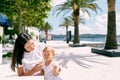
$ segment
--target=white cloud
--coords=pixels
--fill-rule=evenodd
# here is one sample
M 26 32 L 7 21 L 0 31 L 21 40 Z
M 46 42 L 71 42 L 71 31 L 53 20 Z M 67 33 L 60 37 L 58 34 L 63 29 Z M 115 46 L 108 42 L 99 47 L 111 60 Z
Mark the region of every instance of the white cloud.
M 50 30 L 50 34 L 62 35 L 66 34 L 66 29 L 62 27 L 56 27 L 58 28 L 54 28 L 51 32 Z
M 104 15 L 97 16 L 90 19 L 89 19 L 85 25 L 79 25 L 79 28 L 80 34 L 89 34 L 87 33 L 92 34 L 106 34 L 106 32 L 107 26 L 106 28 L 107 24 L 107 15 L 106 14 L 102 14 Z
M 89 17 L 88 13 L 80 11 L 81 16 L 85 18 L 86 19 L 90 19 L 90 15 Z
M 107 27 L 107 15 L 106 14 L 102 14 L 102 15 L 97 16 L 96 15 L 95 20 L 93 24 L 93 28 L 91 28 L 94 35 L 95 34 L 106 34 L 107 29 L 106 31 Z
M 79 33 L 81 34 L 85 34 L 86 33 L 87 34 L 92 33 L 91 30 L 92 29 L 85 25 L 79 25 Z
M 104 14 L 96 16 L 96 21 L 100 23 L 100 24 L 104 24 L 107 23 L 107 14 Z
M 95 23 L 95 29 L 97 29 L 92 32 L 96 31 L 94 32 L 97 34 L 106 34 L 106 33 L 107 29 L 106 31 L 107 27 L 105 26 L 103 26 L 105 25 L 98 22 Z M 106 24 L 106 23 L 105 22 L 105 24 Z
M 57 5 L 65 2 L 67 0 L 51 0 L 51 4 L 52 6 L 56 6 Z

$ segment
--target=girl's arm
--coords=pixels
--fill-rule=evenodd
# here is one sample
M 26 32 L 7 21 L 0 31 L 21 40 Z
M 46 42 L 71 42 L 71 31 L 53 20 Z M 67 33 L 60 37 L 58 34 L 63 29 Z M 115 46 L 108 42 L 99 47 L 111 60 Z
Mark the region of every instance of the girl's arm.
M 53 66 L 53 71 L 54 75 L 58 76 L 60 74 L 61 70 L 61 68 L 56 65 Z

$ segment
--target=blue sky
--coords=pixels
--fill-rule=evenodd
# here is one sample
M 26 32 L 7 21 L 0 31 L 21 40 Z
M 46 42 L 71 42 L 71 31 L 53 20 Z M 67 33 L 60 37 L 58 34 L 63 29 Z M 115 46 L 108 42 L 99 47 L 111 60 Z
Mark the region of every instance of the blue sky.
M 79 24 L 79 33 L 82 34 L 106 34 L 107 32 L 107 0 L 96 0 L 96 2 L 101 9 L 103 10 L 101 12 L 100 9 L 97 13 L 97 15 L 94 11 L 90 11 L 90 16 L 91 14 L 90 18 L 86 13 L 85 17 L 86 18 L 85 20 L 85 24 L 83 25 L 84 24 Z M 45 20 L 48 21 L 52 26 L 53 30 L 52 30 L 48 33 L 53 34 L 65 34 L 65 28 L 61 27 L 59 27 L 60 23 L 61 22 L 63 17 L 60 16 L 62 15 L 58 15 L 58 16 L 52 14 L 52 9 L 51 11 L 48 18 Z M 120 9 L 118 5 L 120 4 L 120 0 L 116 0 L 116 23 L 117 31 L 117 35 L 120 35 Z M 52 0 L 51 3 L 53 8 L 56 4 L 57 5 L 61 3 L 63 3 L 67 0 Z M 69 28 L 69 31 L 72 31 L 72 34 L 74 34 L 74 29 L 71 25 Z

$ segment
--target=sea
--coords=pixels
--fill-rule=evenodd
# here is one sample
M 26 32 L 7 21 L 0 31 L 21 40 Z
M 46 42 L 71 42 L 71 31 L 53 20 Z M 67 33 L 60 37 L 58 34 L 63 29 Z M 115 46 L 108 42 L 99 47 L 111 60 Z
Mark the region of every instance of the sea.
M 93 36 L 89 35 L 88 35 L 86 36 L 80 36 L 80 41 L 84 41 L 97 42 L 106 42 L 106 35 L 99 35 L 95 36 L 97 35 L 91 35 Z M 66 39 L 65 35 L 53 35 L 52 41 L 53 40 L 59 41 L 57 40 L 61 41 L 59 40 L 63 41 L 61 40 L 65 41 Z M 117 42 L 120 43 L 120 36 L 117 36 Z M 71 42 L 73 39 L 73 35 L 70 39 Z

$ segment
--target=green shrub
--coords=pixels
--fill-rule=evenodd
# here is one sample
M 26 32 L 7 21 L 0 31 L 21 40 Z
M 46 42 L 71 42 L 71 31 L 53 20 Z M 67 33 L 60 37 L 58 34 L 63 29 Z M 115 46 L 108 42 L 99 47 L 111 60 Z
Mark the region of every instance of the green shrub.
M 3 54 L 2 57 L 5 58 L 7 57 L 10 58 L 12 57 L 12 52 L 7 52 L 7 54 Z

